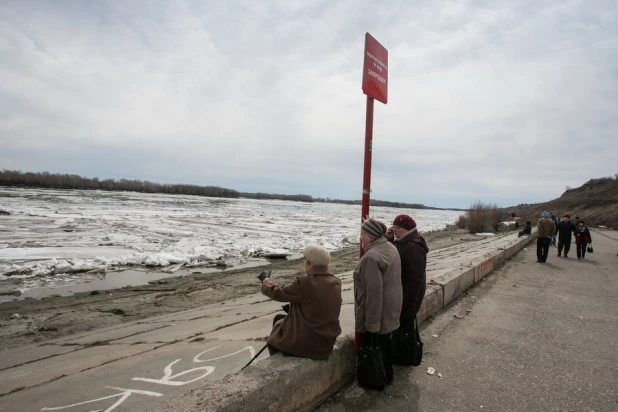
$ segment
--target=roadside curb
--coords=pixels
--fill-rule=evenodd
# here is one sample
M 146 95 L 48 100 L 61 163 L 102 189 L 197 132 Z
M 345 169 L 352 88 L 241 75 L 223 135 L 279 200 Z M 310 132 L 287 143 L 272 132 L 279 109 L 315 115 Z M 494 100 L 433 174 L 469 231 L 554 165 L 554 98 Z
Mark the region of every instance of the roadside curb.
M 288 357 L 284 358 L 278 354 L 261 361 L 250 368 L 176 397 L 150 411 L 155 412 L 216 411 L 220 412 L 297 411 L 311 411 L 327 398 L 355 379 L 355 363 L 353 334 L 339 337 L 337 341 L 338 350 L 334 351 L 327 361 L 318 361 Z M 530 235 L 516 240 L 509 246 L 487 254 L 482 258 L 474 260 L 467 266 L 454 269 L 435 279 L 436 285 L 428 285 L 421 309 L 418 316 L 419 324 L 449 304 L 470 287 L 477 283 L 504 263 L 536 238 L 536 232 Z

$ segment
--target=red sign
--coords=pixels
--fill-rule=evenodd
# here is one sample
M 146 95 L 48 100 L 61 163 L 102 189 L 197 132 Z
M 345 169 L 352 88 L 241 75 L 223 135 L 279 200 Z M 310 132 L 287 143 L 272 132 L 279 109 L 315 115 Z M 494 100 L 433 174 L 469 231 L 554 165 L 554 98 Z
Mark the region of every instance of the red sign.
M 374 38 L 368 33 L 365 34 L 365 50 L 362 87 L 363 93 L 385 104 L 387 103 L 388 87 L 388 51 Z

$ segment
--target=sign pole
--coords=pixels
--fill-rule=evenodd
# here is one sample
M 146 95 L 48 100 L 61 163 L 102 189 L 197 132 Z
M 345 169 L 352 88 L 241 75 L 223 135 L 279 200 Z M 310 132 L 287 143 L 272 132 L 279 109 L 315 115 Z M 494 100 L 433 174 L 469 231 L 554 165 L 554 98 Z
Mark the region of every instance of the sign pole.
M 386 104 L 388 100 L 388 51 L 372 36 L 366 32 L 363 65 L 362 90 L 367 97 L 366 110 L 365 144 L 364 159 L 364 168 L 362 193 L 361 222 L 369 215 L 371 188 L 371 175 L 373 140 L 373 129 L 374 103 L 377 99 L 380 103 Z M 360 257 L 362 258 L 364 251 L 361 244 L 360 251 Z
M 373 126 L 374 104 L 375 100 L 387 105 L 388 97 L 388 51 L 372 36 L 368 32 L 365 35 L 365 45 L 363 63 L 362 92 L 367 96 L 364 163 L 363 185 L 361 215 L 361 221 L 369 214 L 371 187 L 371 173 L 373 138 Z M 361 345 L 360 333 L 355 331 L 355 352 L 358 357 Z M 360 249 L 360 257 L 363 257 L 364 251 L 361 244 Z
M 361 223 L 365 217 L 369 215 L 371 184 L 371 174 L 372 152 L 373 128 L 374 102 L 374 98 L 367 95 L 366 112 L 365 148 L 364 155 L 364 164 L 363 185 L 362 198 Z M 362 245 L 360 247 L 360 257 L 362 257 L 364 253 Z

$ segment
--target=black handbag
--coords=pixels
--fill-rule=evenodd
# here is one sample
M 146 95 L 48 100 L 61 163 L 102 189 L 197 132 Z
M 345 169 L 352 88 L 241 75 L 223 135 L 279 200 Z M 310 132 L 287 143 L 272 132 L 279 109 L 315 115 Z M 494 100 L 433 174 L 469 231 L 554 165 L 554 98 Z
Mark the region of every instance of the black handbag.
M 589 253 L 593 253 L 594 251 L 592 244 L 593 243 L 590 243 L 587 248 L 587 252 Z
M 378 338 L 377 334 L 371 334 L 369 345 L 364 345 L 360 350 L 356 369 L 358 382 L 359 386 L 381 390 L 387 385 L 387 379 L 383 359 L 383 355 L 378 342 Z
M 418 366 L 422 363 L 423 349 L 423 343 L 421 340 L 416 319 L 415 317 L 412 330 L 401 327 L 393 334 L 393 341 L 392 345 L 393 351 L 393 363 L 398 365 L 407 366 Z

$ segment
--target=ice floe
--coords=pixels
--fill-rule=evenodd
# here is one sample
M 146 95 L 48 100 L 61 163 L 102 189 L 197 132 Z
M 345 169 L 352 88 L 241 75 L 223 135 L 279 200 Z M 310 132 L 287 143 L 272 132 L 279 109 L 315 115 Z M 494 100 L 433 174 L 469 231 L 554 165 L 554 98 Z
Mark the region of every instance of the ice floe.
M 89 279 L 110 269 L 129 266 L 158 267 L 172 273 L 180 267 L 228 267 L 248 260 L 297 255 L 308 244 L 320 244 L 330 250 L 358 246 L 360 223 L 360 206 L 332 204 L 242 199 L 219 199 L 194 196 L 95 191 L 34 189 L 0 187 L 0 208 L 11 210 L 11 215 L 0 216 L 0 279 L 19 278 L 52 277 L 57 281 L 61 277 L 69 283 Z M 438 230 L 453 222 L 460 212 L 452 211 L 416 210 L 375 207 L 371 209 L 371 216 L 388 223 L 396 214 L 407 213 L 414 217 L 421 231 Z

